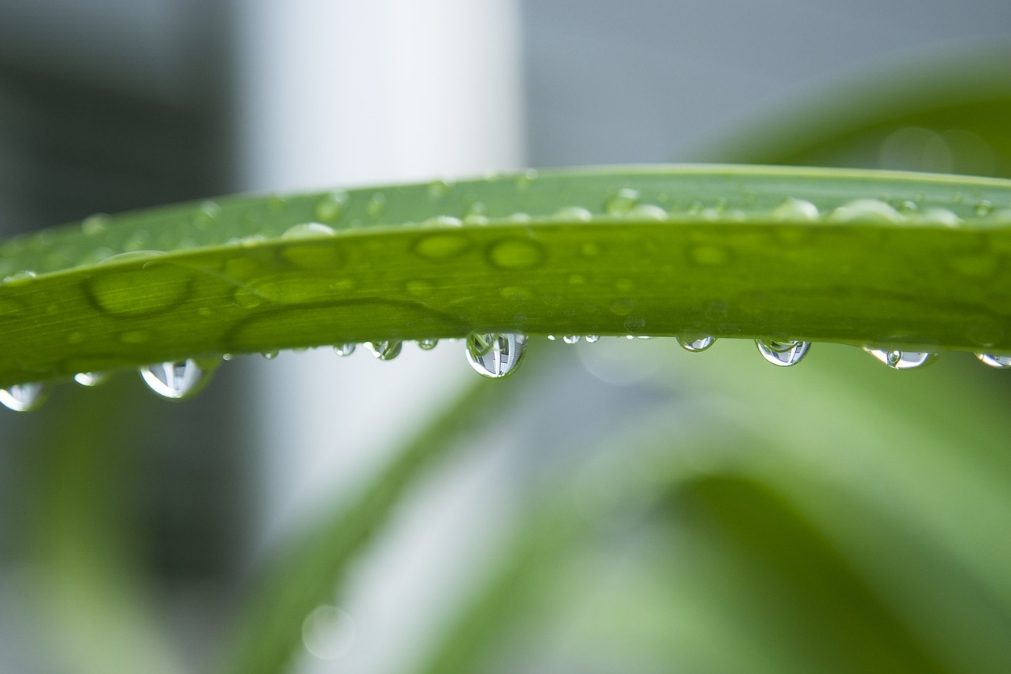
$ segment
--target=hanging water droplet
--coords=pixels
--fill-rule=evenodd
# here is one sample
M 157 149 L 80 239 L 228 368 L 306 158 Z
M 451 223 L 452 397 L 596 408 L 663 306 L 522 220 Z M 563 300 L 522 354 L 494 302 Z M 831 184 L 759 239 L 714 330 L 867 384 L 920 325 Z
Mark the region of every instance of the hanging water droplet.
M 438 343 L 438 339 L 434 338 L 425 338 L 417 341 L 417 346 L 421 349 L 425 351 L 429 351 L 435 348 Z
M 90 387 L 98 386 L 107 382 L 111 375 L 107 372 L 82 372 L 74 375 L 73 379 L 77 383 L 83 386 Z
M 705 350 L 712 346 L 717 341 L 715 337 L 708 335 L 684 335 L 676 337 L 676 341 L 681 347 L 690 352 L 700 352 Z
M 0 404 L 14 411 L 21 412 L 32 411 L 40 407 L 47 397 L 48 393 L 48 385 L 38 382 L 32 382 L 10 386 L 6 388 L 0 389 Z
M 466 339 L 466 353 L 468 361 L 473 369 L 483 376 L 491 378 L 499 378 L 509 375 L 517 368 L 522 358 L 527 340 L 526 334 L 518 333 L 471 333 Z
M 587 343 L 595 343 L 599 341 L 600 337 L 599 335 L 594 335 L 585 335 L 583 339 Z
M 889 367 L 893 369 L 900 370 L 911 369 L 923 366 L 935 359 L 937 354 L 929 352 L 924 352 L 904 351 L 897 349 L 891 349 L 871 348 L 865 347 L 864 350 L 876 359 Z
M 277 358 L 280 352 L 276 351 L 267 351 L 260 354 L 263 358 L 268 360 L 272 360 Z
M 979 353 L 975 355 L 983 364 L 996 369 L 1006 369 L 1011 368 L 1011 355 L 1001 355 L 993 354 Z
M 401 352 L 403 343 L 399 340 L 385 340 L 383 341 L 369 342 L 365 343 L 367 347 L 377 359 L 384 361 L 389 361 L 395 359 Z
M 338 356 L 345 357 L 352 355 L 355 351 L 357 343 L 349 342 L 347 343 L 341 343 L 334 345 L 333 350 Z
M 785 367 L 794 365 L 801 361 L 808 351 L 810 346 L 810 342 L 795 340 L 756 340 L 756 346 L 766 361 L 776 366 Z
M 549 341 L 556 341 L 556 336 L 552 334 L 550 334 L 546 336 Z
M 576 344 L 580 341 L 581 337 L 580 335 L 565 335 L 561 338 L 563 343 L 570 345 Z
M 140 373 L 147 386 L 156 394 L 164 398 L 174 400 L 181 400 L 191 397 L 201 390 L 207 383 L 217 364 L 209 366 L 207 361 L 200 364 L 194 359 L 179 360 L 149 365 L 140 368 Z

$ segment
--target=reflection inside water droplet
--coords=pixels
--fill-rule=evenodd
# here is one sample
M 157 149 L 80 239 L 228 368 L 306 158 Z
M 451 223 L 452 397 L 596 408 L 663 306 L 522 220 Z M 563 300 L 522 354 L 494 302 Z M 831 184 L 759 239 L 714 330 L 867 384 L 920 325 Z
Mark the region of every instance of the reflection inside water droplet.
M 28 412 L 39 408 L 45 401 L 48 395 L 48 385 L 38 382 L 31 382 L 12 386 L 0 390 L 0 403 L 9 409 L 19 412 Z
M 434 338 L 425 338 L 417 341 L 417 346 L 421 349 L 425 351 L 429 351 L 435 348 L 438 344 L 438 339 Z
M 402 352 L 402 342 L 399 340 L 384 340 L 386 341 L 366 342 L 367 347 L 377 359 L 384 361 L 390 361 L 396 358 Z
M 873 348 L 865 347 L 864 350 L 869 354 L 882 363 L 893 369 L 901 370 L 918 368 L 931 362 L 936 358 L 937 354 L 929 352 L 904 351 L 897 349 Z
M 333 346 L 334 351 L 338 356 L 345 357 L 352 355 L 355 351 L 357 343 L 349 342 L 347 343 L 340 343 Z
M 775 366 L 786 367 L 795 365 L 803 359 L 810 347 L 810 342 L 795 340 L 780 341 L 776 340 L 756 340 L 756 346 L 765 360 Z
M 516 369 L 521 361 L 527 341 L 526 335 L 519 333 L 471 333 L 466 339 L 466 353 L 468 361 L 474 370 L 483 376 L 491 378 L 500 378 L 508 375 Z
M 156 394 L 164 398 L 172 400 L 182 400 L 191 397 L 201 390 L 208 382 L 217 365 L 199 364 L 193 359 L 187 359 L 154 364 L 140 368 L 140 373 L 147 386 Z
M 111 374 L 107 372 L 82 372 L 74 375 L 73 380 L 80 385 L 88 387 L 93 387 L 98 386 L 107 382 L 111 376 Z
M 979 353 L 975 355 L 983 364 L 996 369 L 1006 369 L 1011 368 L 1011 355 L 1001 355 L 993 354 Z
M 712 346 L 717 341 L 715 337 L 708 335 L 680 335 L 675 338 L 679 345 L 686 350 L 690 352 L 700 352 L 705 350 Z

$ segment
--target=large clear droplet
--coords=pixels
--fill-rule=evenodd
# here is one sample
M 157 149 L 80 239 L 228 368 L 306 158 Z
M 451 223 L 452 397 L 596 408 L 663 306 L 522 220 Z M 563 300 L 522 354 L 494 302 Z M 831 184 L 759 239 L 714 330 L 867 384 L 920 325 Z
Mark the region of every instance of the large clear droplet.
M 23 412 L 33 411 L 43 404 L 48 394 L 48 387 L 45 383 L 32 382 L 11 386 L 0 390 L 0 404 L 14 411 Z
M 979 353 L 975 355 L 982 363 L 990 367 L 998 369 L 1006 369 L 1011 368 L 1011 355 L 1001 355 L 993 354 Z
M 342 357 L 346 357 L 352 355 L 355 351 L 356 347 L 356 343 L 352 342 L 342 343 L 334 345 L 333 349 L 336 354 Z
M 712 346 L 717 341 L 715 337 L 708 335 L 686 335 L 684 336 L 677 336 L 676 340 L 681 347 L 690 352 L 700 352 L 705 350 Z
M 377 359 L 384 361 L 389 361 L 395 359 L 401 352 L 403 343 L 399 340 L 384 340 L 386 341 L 366 342 L 367 347 Z
M 150 365 L 140 368 L 140 373 L 147 386 L 156 394 L 164 398 L 174 400 L 183 400 L 191 397 L 201 390 L 208 382 L 216 366 L 210 365 L 206 362 L 198 364 L 193 358 L 179 361 L 172 361 Z
M 900 370 L 911 369 L 923 366 L 936 358 L 937 354 L 929 352 L 924 352 L 904 351 L 896 349 L 864 348 L 864 350 L 876 359 L 889 367 L 893 369 Z
M 756 340 L 756 346 L 766 361 L 774 365 L 782 367 L 792 366 L 801 361 L 809 350 L 810 342 L 795 340 L 780 341 L 776 340 Z
M 519 333 L 471 333 L 466 339 L 466 353 L 468 361 L 474 370 L 483 376 L 491 378 L 499 378 L 509 375 L 517 368 L 522 358 L 527 340 L 526 335 Z
M 95 387 L 105 383 L 108 381 L 111 375 L 107 372 L 82 372 L 74 375 L 73 379 L 77 383 L 83 386 L 90 387 Z
M 434 349 L 438 344 L 438 339 L 434 338 L 425 338 L 417 341 L 417 344 L 420 349 L 427 351 Z

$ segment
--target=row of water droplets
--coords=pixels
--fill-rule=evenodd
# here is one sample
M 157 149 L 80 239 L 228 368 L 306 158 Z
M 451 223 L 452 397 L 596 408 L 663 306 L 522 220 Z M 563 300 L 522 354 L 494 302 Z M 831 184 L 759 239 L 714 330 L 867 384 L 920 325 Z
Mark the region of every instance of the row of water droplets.
M 104 262 L 126 253 L 182 250 L 211 245 L 254 245 L 267 242 L 293 224 L 285 209 L 296 209 L 305 223 L 350 230 L 382 222 L 391 203 L 400 198 L 397 192 L 380 189 L 362 194 L 339 190 L 315 196 L 315 202 L 306 206 L 301 198 L 275 196 L 238 205 L 210 200 L 170 215 L 154 216 L 133 227 L 119 227 L 114 216 L 98 213 L 82 221 L 79 230 L 95 247 L 84 255 L 78 238 L 51 232 L 18 237 L 0 245 L 0 276 L 15 276 L 17 260 L 28 256 L 38 272 L 51 272 L 77 265 Z M 415 225 L 483 225 L 493 219 L 518 220 L 544 217 L 586 221 L 597 215 L 663 220 L 687 216 L 708 219 L 742 220 L 767 217 L 782 221 L 860 221 L 958 226 L 965 217 L 986 218 L 995 222 L 1011 222 L 1011 210 L 970 194 L 970 190 L 952 192 L 948 202 L 959 205 L 960 215 L 951 209 L 932 205 L 921 195 L 898 199 L 859 198 L 824 209 L 803 198 L 790 198 L 758 208 L 759 194 L 732 190 L 735 198 L 690 201 L 675 192 L 660 191 L 646 195 L 630 186 L 610 191 L 600 205 L 567 204 L 546 212 L 491 213 L 482 199 L 480 185 L 437 180 L 421 186 L 433 205 L 447 212 L 429 217 L 423 215 Z M 518 195 L 543 179 L 536 171 L 530 170 L 511 177 L 492 174 L 486 177 L 489 184 L 510 179 Z
M 206 385 L 221 360 L 231 360 L 230 354 L 220 359 L 188 359 L 147 365 L 138 369 L 142 379 L 151 391 L 166 400 L 183 400 L 192 397 Z M 473 332 L 465 340 L 465 352 L 468 363 L 480 375 L 496 380 L 515 372 L 522 360 L 528 340 L 524 333 L 495 333 Z M 785 368 L 798 364 L 807 354 L 811 345 L 809 341 L 760 339 L 754 341 L 761 356 L 772 365 Z M 48 396 L 48 383 L 30 382 L 0 389 L 0 403 L 13 411 L 25 412 L 37 409 Z M 907 370 L 923 366 L 938 358 L 938 353 L 874 347 L 864 347 L 865 351 L 877 360 L 894 370 Z M 402 352 L 403 340 L 384 340 L 363 343 L 374 357 L 383 361 L 392 361 Z M 675 337 L 676 342 L 687 351 L 695 353 L 707 350 L 716 342 L 716 337 L 696 334 Z M 1011 355 L 979 353 L 975 356 L 983 364 L 996 369 L 1011 369 Z M 81 372 L 72 377 L 81 386 L 92 387 L 105 383 L 111 375 L 101 372 Z M 601 338 L 597 335 L 548 335 L 549 340 L 574 345 L 580 342 L 595 343 Z M 338 356 L 347 357 L 356 351 L 357 343 L 349 342 L 335 345 L 333 349 Z M 438 345 L 438 339 L 420 339 L 416 343 L 421 350 L 430 351 Z M 627 339 L 649 339 L 647 335 L 628 335 Z M 267 352 L 261 355 L 269 359 L 276 357 L 278 352 Z

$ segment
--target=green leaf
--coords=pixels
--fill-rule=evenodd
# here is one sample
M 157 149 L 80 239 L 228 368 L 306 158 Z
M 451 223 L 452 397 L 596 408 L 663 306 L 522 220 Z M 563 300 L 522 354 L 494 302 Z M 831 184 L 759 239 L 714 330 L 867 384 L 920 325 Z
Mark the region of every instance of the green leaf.
M 0 358 L 0 385 L 218 353 L 241 353 L 364 340 L 463 336 L 470 330 L 561 334 L 702 333 L 728 337 L 785 337 L 856 344 L 879 343 L 913 348 L 1011 351 L 1008 252 L 1011 248 L 1011 181 L 861 171 L 714 166 L 633 168 L 509 176 L 451 184 L 410 185 L 283 198 L 246 197 L 90 220 L 77 227 L 16 239 L 1 247 L 3 272 L 13 275 L 0 288 L 0 326 L 7 340 Z

